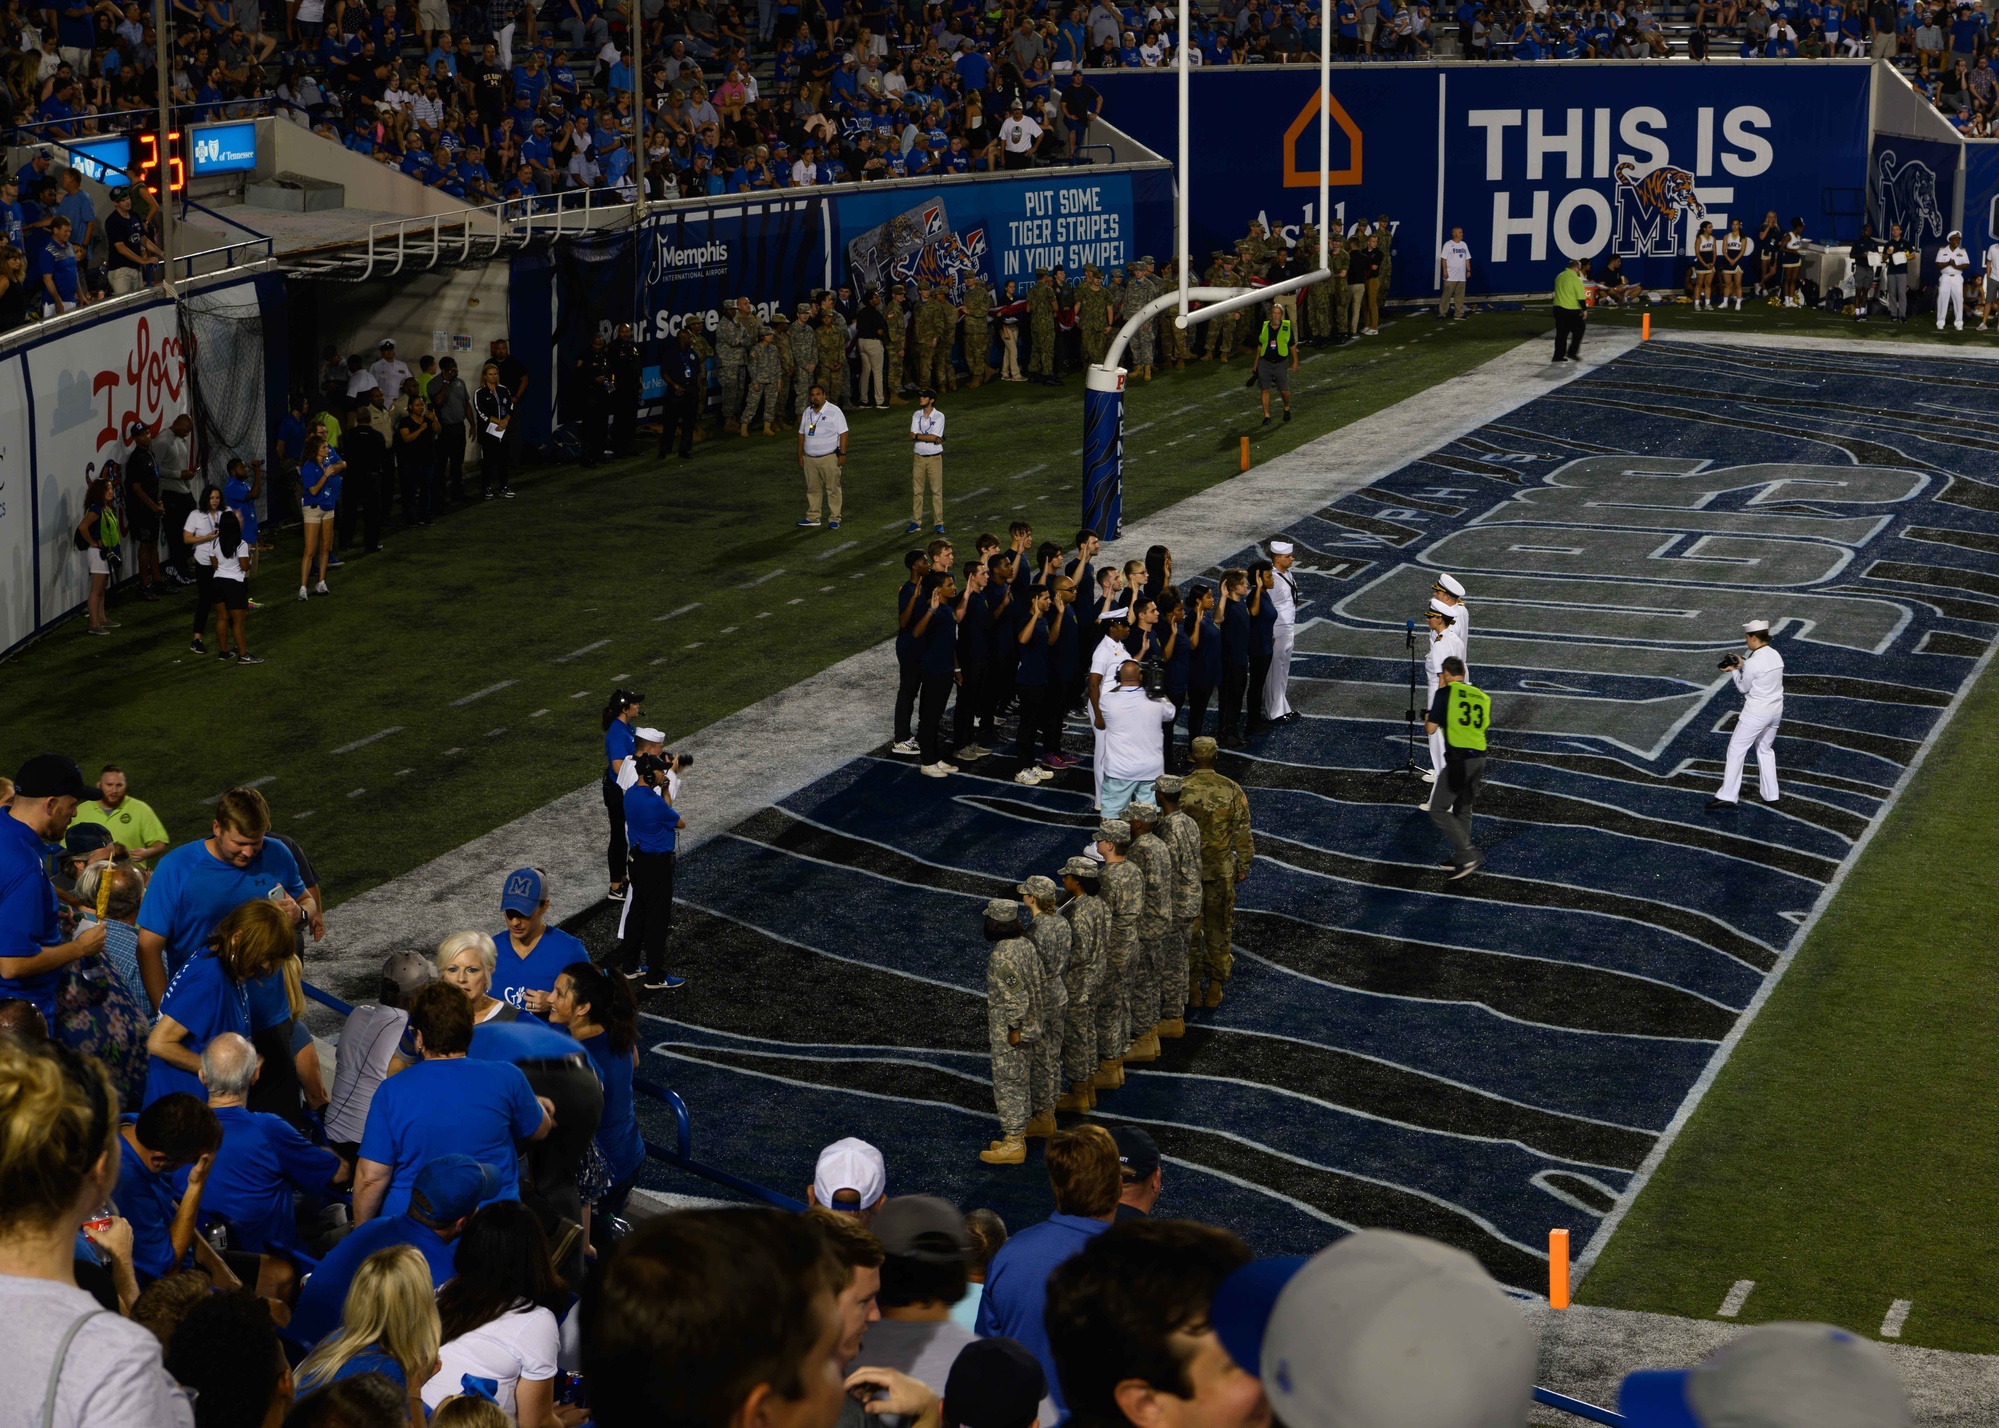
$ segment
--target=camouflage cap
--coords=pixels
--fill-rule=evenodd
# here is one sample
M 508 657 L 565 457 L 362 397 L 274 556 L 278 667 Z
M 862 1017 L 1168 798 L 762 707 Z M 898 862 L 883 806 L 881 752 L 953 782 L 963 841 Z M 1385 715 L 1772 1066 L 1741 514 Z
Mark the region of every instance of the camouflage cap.
M 1161 775 L 1155 782 L 1156 791 L 1160 796 L 1169 797 L 1178 797 L 1182 790 L 1184 781 L 1180 775 Z
M 1190 748 L 1190 755 L 1199 758 L 1210 758 L 1216 756 L 1219 747 L 1216 739 L 1211 736 L 1201 736 L 1191 741 Z
M 1130 843 L 1132 836 L 1130 825 L 1124 819 L 1107 819 L 1100 822 L 1096 834 L 1098 841 L 1106 841 L 1119 845 Z
M 1132 260 L 1132 266 L 1154 266 L 1154 259 L 1148 255 L 1141 255 Z
M 1017 891 L 1024 897 L 1029 897 L 1052 903 L 1058 892 L 1053 880 L 1045 875 L 1033 875 L 1017 886 Z
M 987 920 L 998 923 L 1018 923 L 1020 917 L 1021 907 L 1018 902 L 1006 899 L 994 899 L 987 902 L 984 909 L 984 916 Z
M 1036 278 L 1038 278 L 1051 275 L 1051 270 L 1046 267 L 1037 267 L 1035 271 Z
M 1101 865 L 1092 858 L 1079 855 L 1067 859 L 1060 872 L 1066 877 L 1072 876 L 1082 879 L 1095 879 L 1101 875 Z
M 808 314 L 812 312 L 815 306 L 814 302 L 808 301 L 800 301 L 797 305 L 798 312 L 802 314 Z
M 1094 264 L 1085 263 L 1083 269 L 1084 275 L 1101 275 L 1100 269 Z
M 1133 824 L 1157 825 L 1161 812 L 1156 805 L 1149 802 L 1135 803 L 1128 805 L 1126 812 L 1128 821 Z
M 789 316 L 781 312 L 777 312 L 771 319 L 773 326 L 788 326 L 791 320 Z

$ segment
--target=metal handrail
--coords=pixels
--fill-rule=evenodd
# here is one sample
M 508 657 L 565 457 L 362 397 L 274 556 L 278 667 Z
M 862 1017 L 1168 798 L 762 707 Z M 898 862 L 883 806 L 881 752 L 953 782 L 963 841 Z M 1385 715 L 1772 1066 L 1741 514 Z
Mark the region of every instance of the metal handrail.
M 1628 1421 L 1622 1414 L 1587 1403 L 1552 1390 L 1537 1386 L 1532 1391 L 1533 1401 L 1610 1428 L 1624 1428 Z
M 675 1148 L 668 1150 L 647 1139 L 644 1143 L 647 1155 L 654 1160 L 746 1195 L 779 1209 L 802 1213 L 807 1208 L 803 1202 L 718 1168 L 701 1163 L 693 1158 L 691 1115 L 683 1099 L 673 1091 L 640 1077 L 634 1077 L 634 1090 L 665 1104 L 674 1114 L 676 1125 Z M 307 997 L 344 1017 L 350 1016 L 354 1010 L 353 1005 L 303 980 L 300 987 Z

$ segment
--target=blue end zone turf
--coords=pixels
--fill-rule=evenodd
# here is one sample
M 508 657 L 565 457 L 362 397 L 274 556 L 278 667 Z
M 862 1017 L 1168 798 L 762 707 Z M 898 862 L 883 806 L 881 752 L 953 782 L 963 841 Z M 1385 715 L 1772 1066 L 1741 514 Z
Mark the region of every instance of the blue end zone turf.
M 1237 905 L 1237 970 L 1225 1001 L 1100 1103 L 1097 1119 L 1147 1124 L 1168 1158 L 1162 1211 L 1234 1227 L 1262 1253 L 1312 1251 L 1349 1225 L 1401 1227 L 1466 1247 L 1514 1285 L 1544 1284 L 1546 1230 L 1563 1225 L 1586 1243 L 1650 1152 L 1976 667 L 1999 622 L 1999 387 L 1984 364 L 1654 342 L 1282 531 L 1299 546 L 1300 624 L 1291 699 L 1307 716 L 1222 762 L 1251 795 L 1259 857 Z M 1093 824 L 1087 769 L 1026 789 L 1003 757 L 935 781 L 883 750 L 849 764 L 686 857 L 674 965 L 690 982 L 646 1020 L 647 1074 L 680 1090 L 695 1111 L 697 1156 L 797 1193 L 824 1141 L 853 1133 L 883 1147 L 893 1191 L 931 1191 L 1025 1224 L 1048 1210 L 1040 1162 L 1003 1170 L 975 1158 L 996 1132 L 986 1065 L 980 903 L 1081 849 Z M 1422 610 L 1437 571 L 1454 572 L 1470 589 L 1472 678 L 1494 697 L 1495 750 L 1477 827 L 1487 870 L 1464 882 L 1444 882 L 1442 841 L 1417 805 L 1427 787 L 1403 776 L 1406 619 Z M 1753 765 L 1737 811 L 1708 813 L 1738 699 L 1715 665 L 1751 617 L 1770 618 L 1788 668 L 1779 804 L 1758 802 Z M 601 949 L 608 933 L 600 912 L 582 928 Z

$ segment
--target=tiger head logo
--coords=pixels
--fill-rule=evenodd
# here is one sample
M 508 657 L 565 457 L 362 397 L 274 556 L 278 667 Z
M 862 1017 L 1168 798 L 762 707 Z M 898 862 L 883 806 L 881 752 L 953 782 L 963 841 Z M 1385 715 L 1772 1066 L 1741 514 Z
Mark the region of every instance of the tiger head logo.
M 1665 165 L 1639 177 L 1631 160 L 1623 160 L 1615 169 L 1616 201 L 1615 250 L 1623 256 L 1673 256 L 1680 251 L 1680 221 L 1683 214 L 1704 215 L 1707 209 L 1697 193 L 1695 175 L 1682 168 Z

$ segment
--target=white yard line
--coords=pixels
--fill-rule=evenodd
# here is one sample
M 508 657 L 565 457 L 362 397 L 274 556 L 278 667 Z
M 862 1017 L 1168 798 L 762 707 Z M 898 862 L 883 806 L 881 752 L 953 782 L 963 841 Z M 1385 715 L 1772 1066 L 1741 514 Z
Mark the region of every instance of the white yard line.
M 1905 1324 L 1913 1306 L 1912 1300 L 1896 1299 L 1891 1304 L 1880 1327 L 1880 1338 L 1900 1338 Z
M 611 641 L 607 638 L 582 647 L 556 659 L 555 663 L 567 663 L 609 645 Z
M 1744 1279 L 1735 1282 L 1730 1289 L 1716 1312 L 1718 1317 L 1727 1318 L 1737 1317 L 1755 1286 L 1755 1281 Z
M 662 622 L 671 620 L 701 607 L 702 602 L 697 601 L 679 607 L 662 615 L 653 617 L 655 622 Z
M 405 726 L 391 726 L 391 727 L 334 749 L 330 752 L 335 755 L 343 755 L 367 746 L 402 731 Z
M 517 679 L 507 679 L 455 700 L 451 701 L 451 707 L 463 707 L 494 693 L 498 692 L 519 682 Z

